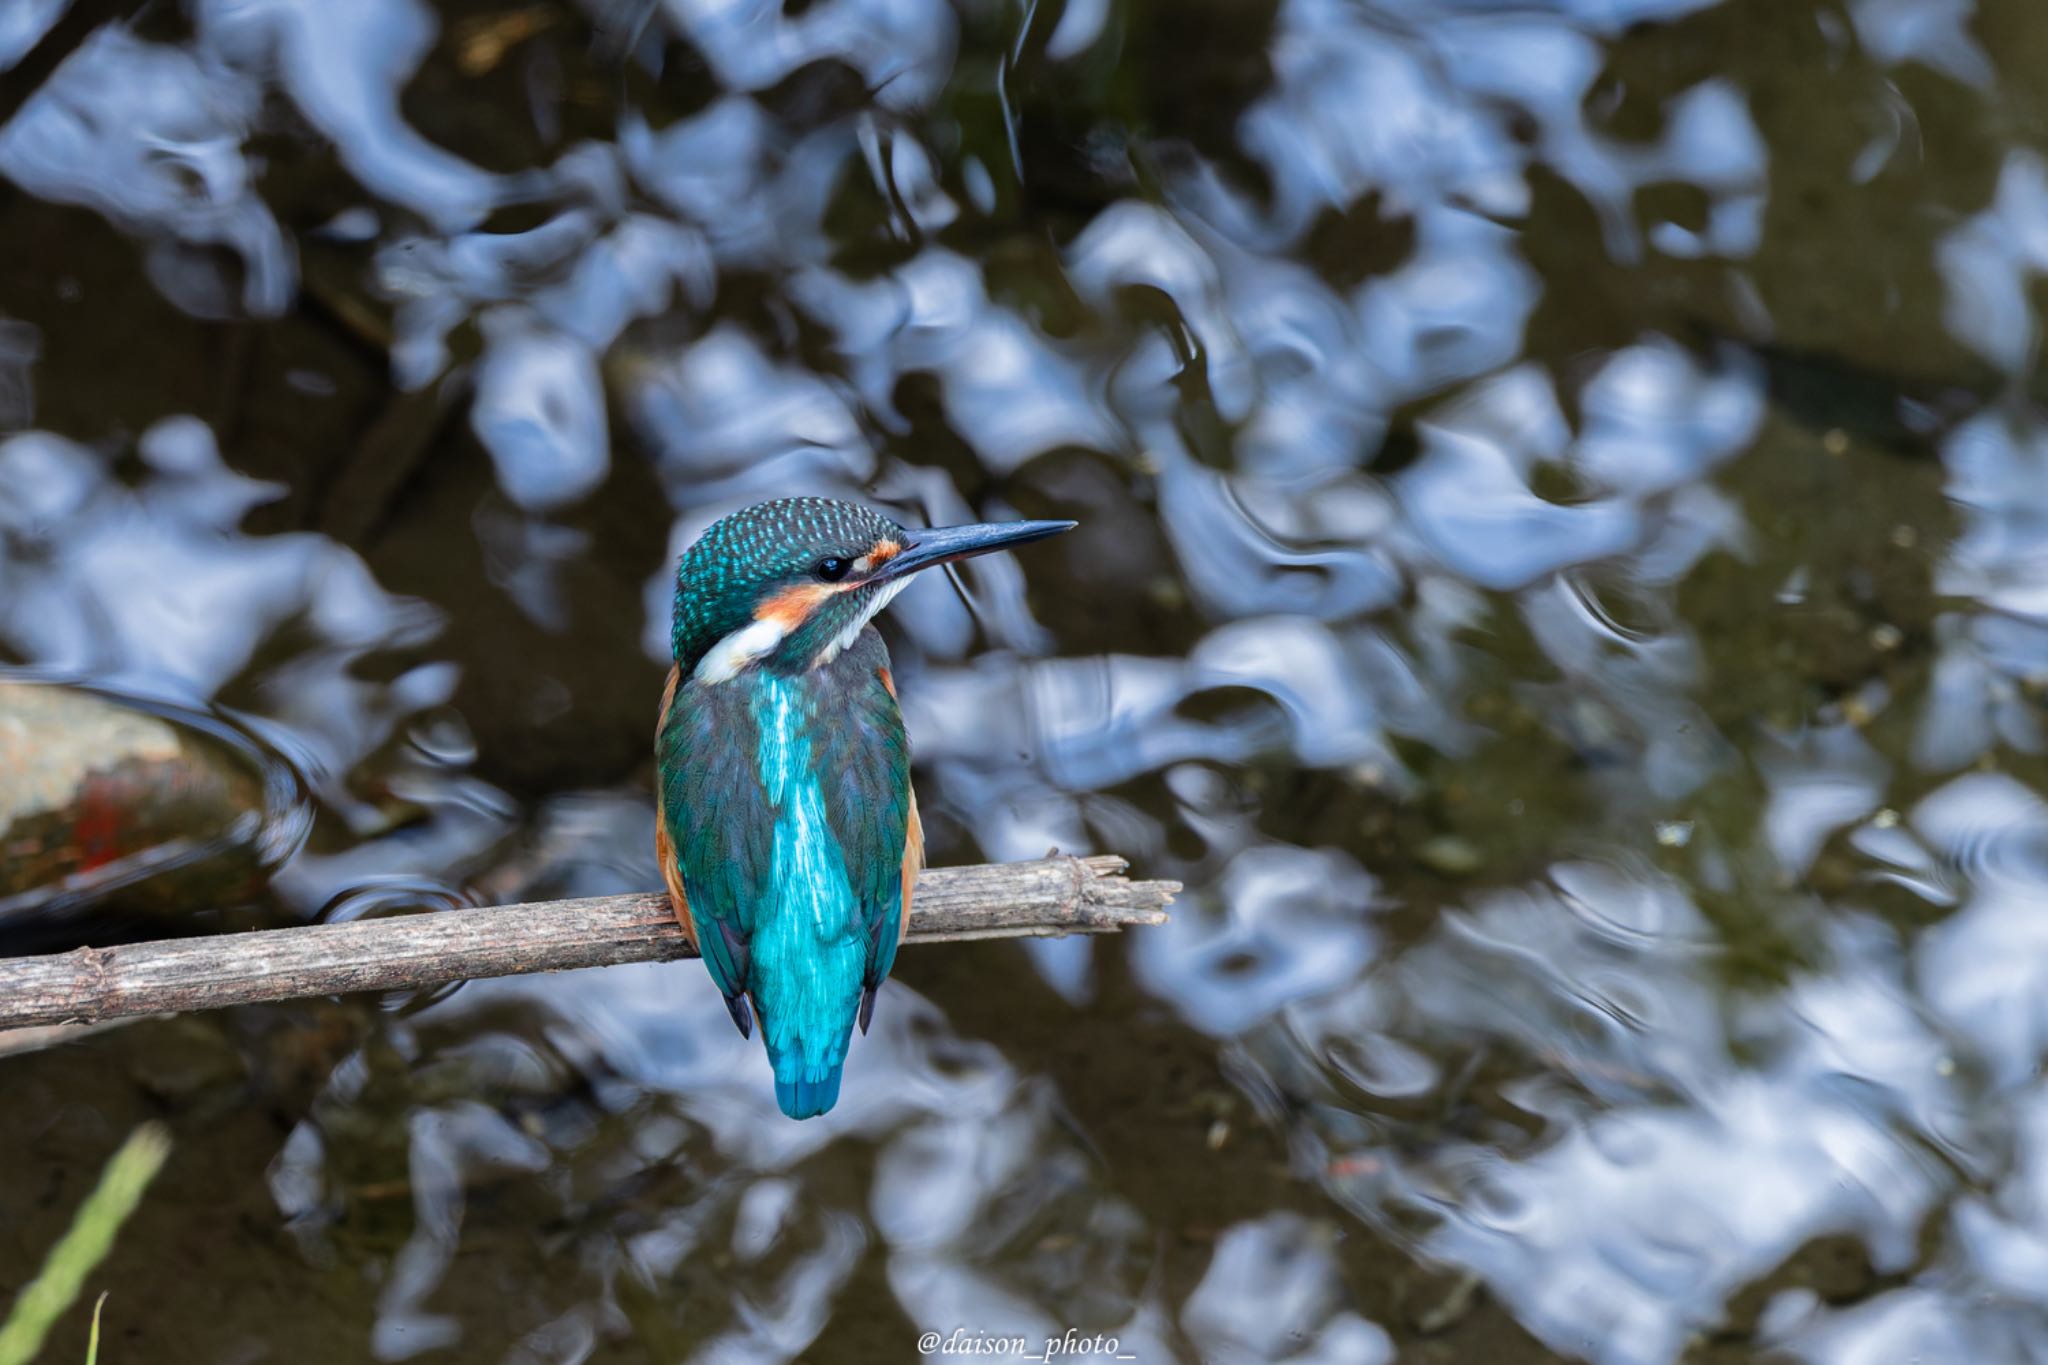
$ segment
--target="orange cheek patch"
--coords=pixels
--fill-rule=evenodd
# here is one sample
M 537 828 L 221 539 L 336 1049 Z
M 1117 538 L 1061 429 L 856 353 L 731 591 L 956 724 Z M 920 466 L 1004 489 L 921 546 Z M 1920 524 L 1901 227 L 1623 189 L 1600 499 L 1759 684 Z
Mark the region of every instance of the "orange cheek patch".
M 833 596 L 839 589 L 832 585 L 820 584 L 801 584 L 785 590 L 761 604 L 755 612 L 755 619 L 775 622 L 786 634 L 803 624 L 821 603 Z

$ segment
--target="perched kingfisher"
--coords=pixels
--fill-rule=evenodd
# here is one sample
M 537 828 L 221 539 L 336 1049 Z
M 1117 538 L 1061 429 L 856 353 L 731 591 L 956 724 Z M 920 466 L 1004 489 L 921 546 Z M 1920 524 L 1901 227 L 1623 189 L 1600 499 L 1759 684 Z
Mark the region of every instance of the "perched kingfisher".
M 862 506 L 819 498 L 792 498 L 751 506 L 712 524 L 679 560 L 673 612 L 671 669 L 656 732 L 659 797 L 657 853 L 677 918 L 695 944 L 743 1037 L 758 1017 L 781 1111 L 797 1120 L 823 1114 L 835 1104 L 853 1024 L 868 1030 L 877 990 L 892 968 L 923 856 L 922 833 L 909 776 L 909 748 L 885 645 L 870 621 L 923 569 L 1071 530 L 1072 521 L 1028 521 L 910 530 Z

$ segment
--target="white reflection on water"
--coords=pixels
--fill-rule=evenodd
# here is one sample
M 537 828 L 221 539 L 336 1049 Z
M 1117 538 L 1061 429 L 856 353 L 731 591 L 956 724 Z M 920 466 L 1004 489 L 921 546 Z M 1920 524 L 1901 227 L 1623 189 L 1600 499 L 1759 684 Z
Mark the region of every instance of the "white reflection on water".
M 297 282 L 294 253 L 256 189 L 241 146 L 255 123 L 258 89 L 221 71 L 204 54 L 139 40 L 111 25 L 95 34 L 0 132 L 0 174 L 38 197 L 90 207 L 122 226 L 154 238 L 148 258 L 154 282 L 182 306 L 204 315 L 278 314 L 290 303 Z M 221 246 L 239 256 L 246 270 L 240 307 L 215 295 L 204 267 L 180 254 L 186 247 Z
M 31 432 L 0 441 L 0 642 L 31 664 L 151 695 L 202 702 L 249 669 L 257 653 L 288 627 L 303 630 L 311 647 L 274 662 L 256 680 L 265 717 L 302 771 L 329 784 L 379 744 L 405 716 L 447 700 L 456 679 L 448 665 L 422 664 L 383 684 L 352 678 L 348 665 L 376 650 L 421 643 L 438 629 L 434 610 L 383 592 L 354 553 L 317 534 L 244 537 L 237 528 L 248 512 L 283 490 L 238 475 L 223 463 L 209 428 L 192 417 L 174 417 L 152 425 L 137 444 L 144 475 L 130 488 L 106 457 L 46 432 Z
M 1959 425 L 1942 447 L 1948 493 L 1961 521 L 1960 533 L 1944 552 L 1934 574 L 1938 591 L 1971 609 L 1937 616 L 1934 627 L 1940 651 L 1914 743 L 1914 758 L 1924 767 L 1945 771 L 1973 761 L 1999 745 L 2035 755 L 2047 748 L 2037 701 L 2048 675 L 2048 519 L 2048 436 L 2030 416 L 1990 409 Z M 2048 194 L 2036 206 L 2036 230 L 2048 242 Z
M 1386 1331 L 1339 1307 L 1341 1296 L 1327 1242 L 1328 1234 L 1291 1215 L 1275 1214 L 1228 1230 L 1219 1240 L 1207 1274 L 1182 1308 L 1182 1324 L 1192 1338 L 1202 1343 L 1204 1358 L 1221 1363 L 1284 1361 L 1297 1365 L 1380 1365 L 1397 1358 Z
M 1429 1254 L 1479 1270 L 1533 1331 L 1559 1348 L 1605 1362 L 1673 1359 L 1691 1334 L 1716 1325 L 1729 1295 L 1817 1236 L 1843 1232 L 1861 1237 L 1879 1274 L 1911 1264 L 1918 1227 L 1953 1180 L 1963 1105 L 1944 1040 L 1908 997 L 1897 941 L 1875 924 L 1844 921 L 1830 935 L 1828 973 L 1799 978 L 1781 997 L 1725 1003 L 1709 976 L 1717 949 L 1706 925 L 1678 887 L 1614 867 L 1559 866 L 1550 887 L 1495 899 L 1470 915 L 1453 917 L 1366 990 L 1375 1004 L 1335 1014 L 1349 1029 L 1372 1018 L 1436 1049 L 1507 1048 L 1505 1095 L 1540 1121 L 1541 1133 L 1486 1142 L 1442 1141 L 1418 1160 L 1393 1143 L 1374 1150 L 1391 1172 L 1369 1182 L 1340 1176 L 1334 1189 L 1380 1215 L 1409 1207 L 1441 1220 L 1423 1242 Z
M 1254 846 L 1235 856 L 1215 882 L 1221 912 L 1198 901 L 1187 903 L 1169 926 L 1140 940 L 1134 951 L 1135 966 L 1153 990 L 1175 1001 L 1192 1024 L 1219 1035 L 1240 1034 L 1269 1013 L 1297 1000 L 1317 997 L 1349 983 L 1369 962 L 1374 938 L 1358 914 L 1374 900 L 1371 878 L 1340 852 Z
M 2043 886 L 2048 883 L 2048 804 L 2024 785 L 1996 775 L 1973 775 L 1955 779 L 1914 808 L 1912 825 L 1939 858 L 1971 888 L 1958 912 L 1923 934 L 1916 951 L 1917 970 L 1930 1006 L 1971 1042 L 1996 1081 L 2009 1087 L 2031 1075 L 2048 1042 L 2048 1004 L 2037 987 L 2048 965 L 2048 929 L 2039 913 Z
M 371 195 L 402 206 L 445 231 L 469 227 L 487 214 L 500 190 L 492 177 L 421 136 L 401 115 L 398 96 L 436 37 L 437 25 L 430 11 L 416 0 L 358 0 L 344 8 L 310 0 L 200 0 L 195 6 L 201 48 L 223 71 L 273 86 L 291 98 L 302 116 L 330 142 L 352 176 Z
M 1977 9 L 1977 0 L 1855 0 L 1849 10 L 1858 37 L 1876 59 L 1897 65 L 1914 60 L 1968 85 L 1985 86 L 1996 78 L 1988 58 L 1969 28 Z
M 738 90 L 758 90 L 775 84 L 800 68 L 825 57 L 844 62 L 856 69 L 884 107 L 916 109 L 931 99 L 952 65 L 956 20 L 951 9 L 935 0 L 829 0 L 805 6 L 797 16 L 786 15 L 777 0 L 661 0 L 677 31 L 698 45 L 724 85 Z
M 863 283 L 823 270 L 808 272 L 793 285 L 797 304 L 830 330 L 859 395 L 880 420 L 893 427 L 901 422 L 891 395 L 906 372 L 931 373 L 939 379 L 946 418 L 992 473 L 1007 473 L 1033 456 L 1065 444 L 1110 448 L 1120 443 L 1089 395 L 1089 382 L 1077 365 L 1019 315 L 990 301 L 977 264 L 953 253 L 932 247 L 881 280 Z

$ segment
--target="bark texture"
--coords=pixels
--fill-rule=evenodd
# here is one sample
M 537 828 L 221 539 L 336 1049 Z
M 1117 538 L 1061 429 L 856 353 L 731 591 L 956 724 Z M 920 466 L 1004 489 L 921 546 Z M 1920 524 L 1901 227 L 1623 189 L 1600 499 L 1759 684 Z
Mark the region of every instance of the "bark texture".
M 55 955 L 0 960 L 0 1029 L 25 1028 L 356 992 L 418 989 L 453 981 L 695 956 L 669 911 L 667 896 L 657 893 L 506 905 L 103 948 L 86 947 Z M 1021 863 L 928 869 L 918 880 L 908 941 L 925 942 L 1106 932 L 1163 922 L 1177 883 L 1128 881 L 1121 857 L 1056 857 Z

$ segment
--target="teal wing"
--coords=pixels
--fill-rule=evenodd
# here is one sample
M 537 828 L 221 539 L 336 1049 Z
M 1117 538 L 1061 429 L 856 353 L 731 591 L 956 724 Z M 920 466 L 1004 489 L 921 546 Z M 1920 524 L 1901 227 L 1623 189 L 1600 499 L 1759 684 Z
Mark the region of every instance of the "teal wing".
M 842 723 L 829 727 L 814 753 L 815 770 L 826 795 L 826 814 L 841 850 L 861 917 L 867 955 L 861 1015 L 863 1029 L 872 1009 L 873 994 L 892 969 L 907 903 L 904 884 L 906 843 L 913 817 L 909 743 L 902 716 L 889 676 L 889 656 L 879 634 L 868 627 L 831 667 L 830 676 L 837 693 L 833 710 Z
M 742 1034 L 753 1028 L 745 999 L 758 985 L 753 941 L 789 894 L 774 884 L 777 830 L 789 814 L 762 777 L 764 750 L 759 689 L 744 678 L 708 688 L 685 683 L 675 689 L 654 749 L 662 780 L 662 814 L 684 891 L 696 943 Z M 828 861 L 844 873 L 862 949 L 860 1023 L 865 1026 L 878 988 L 893 967 L 905 908 L 905 847 L 912 819 L 908 739 L 889 679 L 889 650 L 870 627 L 843 653 L 792 693 L 801 696 L 810 770 L 838 858 Z
M 832 663 L 797 676 L 756 670 L 717 684 L 682 683 L 674 692 L 657 740 L 663 825 L 692 928 L 705 963 L 743 1034 L 757 1021 L 775 1074 L 777 1102 L 793 1118 L 811 1117 L 833 1107 L 852 1026 L 867 1026 L 877 989 L 893 965 L 905 904 L 905 851 L 914 821 L 907 737 L 887 674 L 887 653 L 877 634 L 867 631 Z
M 756 733 L 750 705 L 740 688 L 704 688 L 686 683 L 674 690 L 656 742 L 661 783 L 660 812 L 676 860 L 698 948 L 742 1035 L 752 1032 L 745 996 L 750 988 L 753 919 L 767 903 L 776 817 L 756 762 Z

